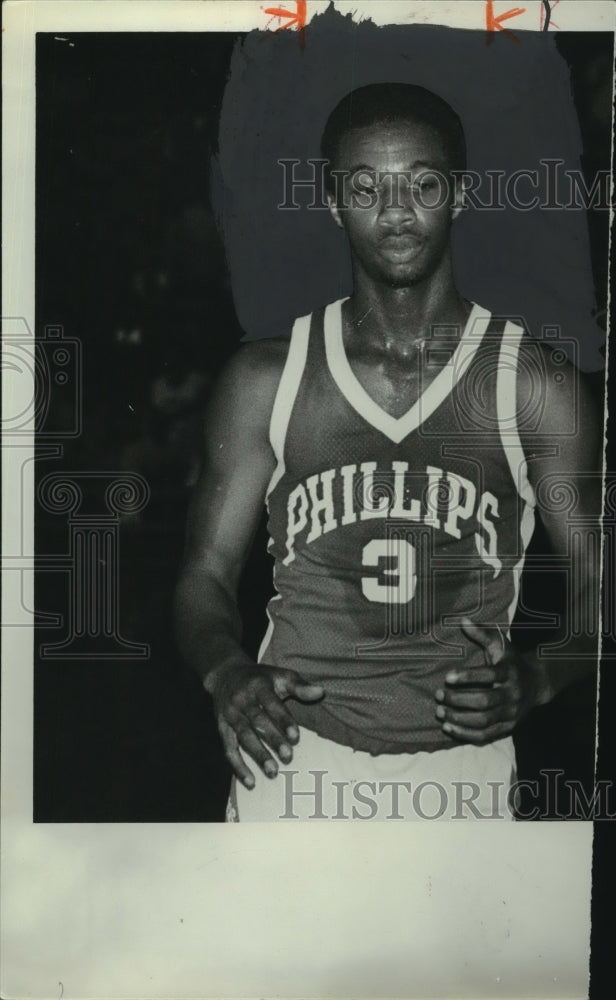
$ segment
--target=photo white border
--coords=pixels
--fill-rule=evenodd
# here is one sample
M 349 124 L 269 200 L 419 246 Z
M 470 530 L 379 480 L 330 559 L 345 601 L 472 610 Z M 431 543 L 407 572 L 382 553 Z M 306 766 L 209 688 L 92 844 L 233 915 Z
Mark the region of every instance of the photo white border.
M 236 825 L 206 824 L 32 824 L 33 644 L 32 628 L 11 627 L 3 634 L 2 719 L 2 996 L 46 998 L 235 997 L 245 996 L 438 997 L 586 997 L 589 956 L 592 823 L 503 823 Z M 3 317 L 21 317 L 34 334 L 34 68 L 36 31 L 243 31 L 265 26 L 264 2 L 92 0 L 8 0 L 3 7 Z M 33 607 L 33 577 L 27 566 L 33 552 L 33 495 L 22 496 L 22 468 L 33 466 L 33 438 L 3 439 L 3 613 L 16 580 L 23 578 L 25 605 Z M 382 23 L 436 23 L 459 27 L 485 27 L 484 0 L 439 3 L 354 1 L 334 7 Z M 601 0 L 562 0 L 555 18 L 562 30 L 615 30 L 615 5 Z M 540 0 L 525 0 L 526 14 L 506 24 L 512 31 L 537 30 Z M 34 393 L 27 377 L 18 388 L 26 404 Z M 3 407 L 15 407 L 13 376 L 10 398 L 3 394 Z M 329 3 L 308 2 L 309 18 Z M 516 5 L 495 3 L 497 14 Z

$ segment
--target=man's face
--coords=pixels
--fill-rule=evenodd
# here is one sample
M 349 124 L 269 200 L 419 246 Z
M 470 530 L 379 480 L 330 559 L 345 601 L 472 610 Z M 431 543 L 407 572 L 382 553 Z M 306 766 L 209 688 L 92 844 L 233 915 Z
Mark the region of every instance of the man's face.
M 351 131 L 343 137 L 334 168 L 339 172 L 338 200 L 344 194 L 342 205 L 333 197 L 329 198 L 331 212 L 338 225 L 346 230 L 355 264 L 360 266 L 369 277 L 392 287 L 410 287 L 432 275 L 448 253 L 451 221 L 462 209 L 461 192 L 450 189 L 449 166 L 441 139 L 425 125 L 400 122 L 372 126 Z

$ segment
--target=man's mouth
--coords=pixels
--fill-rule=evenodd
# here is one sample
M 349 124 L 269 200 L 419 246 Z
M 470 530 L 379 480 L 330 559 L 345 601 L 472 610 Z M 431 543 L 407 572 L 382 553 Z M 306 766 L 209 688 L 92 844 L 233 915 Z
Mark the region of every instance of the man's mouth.
M 400 261 L 409 260 L 417 254 L 421 249 L 423 245 L 421 238 L 409 233 L 392 233 L 385 237 L 380 242 L 380 249 L 385 252 L 386 256 Z

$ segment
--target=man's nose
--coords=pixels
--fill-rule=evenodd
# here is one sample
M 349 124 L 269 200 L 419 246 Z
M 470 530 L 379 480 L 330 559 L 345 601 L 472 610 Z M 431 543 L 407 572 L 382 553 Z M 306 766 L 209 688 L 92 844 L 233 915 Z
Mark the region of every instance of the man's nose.
M 395 174 L 387 178 L 388 182 L 384 187 L 381 205 L 381 213 L 388 223 L 395 225 L 408 219 L 414 219 L 416 215 L 416 203 L 412 187 L 405 175 Z

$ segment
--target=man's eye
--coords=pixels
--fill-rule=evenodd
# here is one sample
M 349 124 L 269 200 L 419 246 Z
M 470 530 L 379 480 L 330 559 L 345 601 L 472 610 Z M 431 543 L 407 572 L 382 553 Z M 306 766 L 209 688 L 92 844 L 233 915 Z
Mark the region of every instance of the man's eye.
M 433 190 L 437 185 L 436 179 L 431 177 L 424 180 L 420 180 L 413 186 L 417 189 L 421 191 L 426 191 Z
M 434 208 L 439 207 L 443 204 L 441 184 L 438 177 L 429 175 L 424 178 L 419 178 L 413 186 L 413 194 L 423 208 Z
M 377 193 L 377 180 L 369 175 L 362 174 L 354 178 L 354 185 L 356 192 L 372 194 Z

